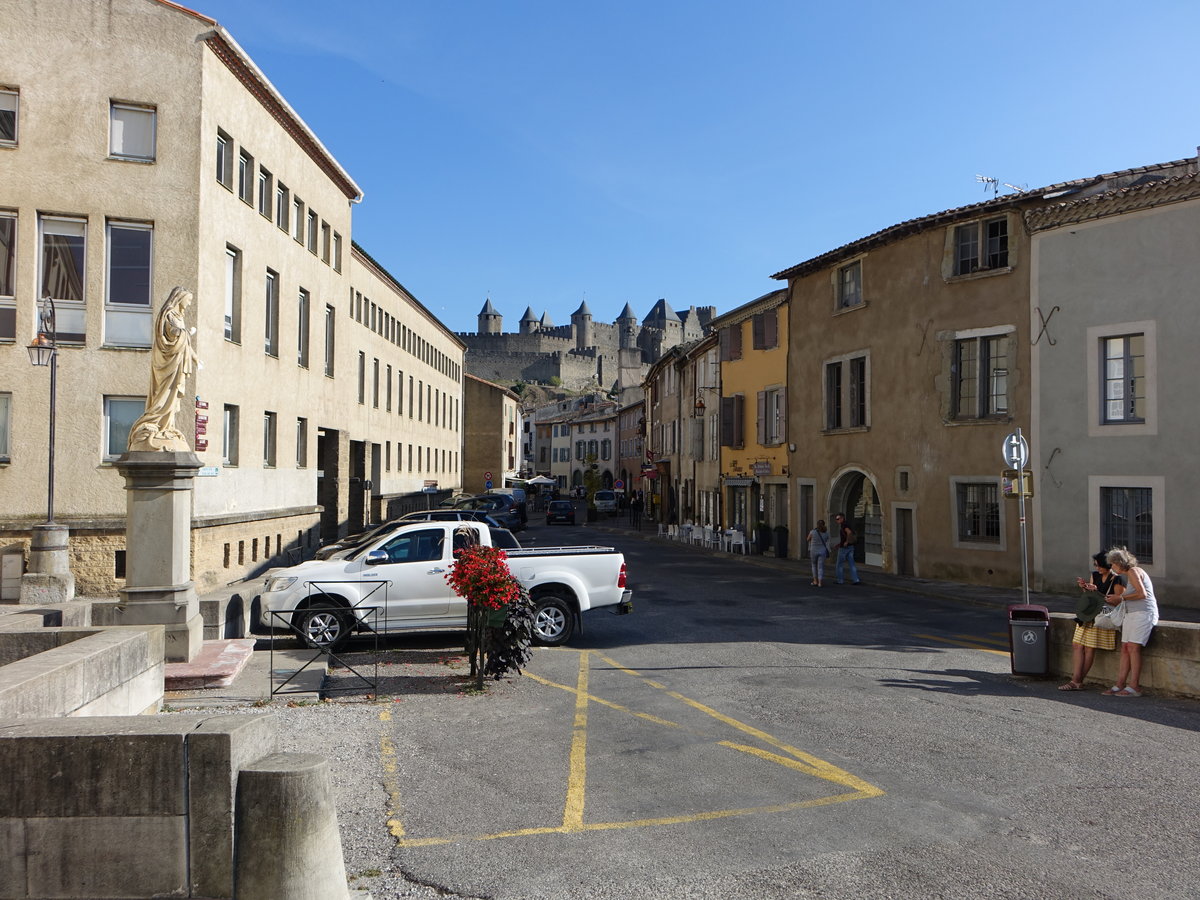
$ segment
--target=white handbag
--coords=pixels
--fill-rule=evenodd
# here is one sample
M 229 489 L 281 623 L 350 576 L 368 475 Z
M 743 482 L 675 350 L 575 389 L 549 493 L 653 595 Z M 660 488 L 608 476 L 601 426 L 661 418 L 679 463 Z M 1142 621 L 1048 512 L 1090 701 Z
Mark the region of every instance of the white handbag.
M 1095 627 L 1100 629 L 1118 631 L 1122 628 L 1124 616 L 1124 605 L 1122 603 L 1115 606 L 1104 606 L 1097 615 L 1093 623 Z

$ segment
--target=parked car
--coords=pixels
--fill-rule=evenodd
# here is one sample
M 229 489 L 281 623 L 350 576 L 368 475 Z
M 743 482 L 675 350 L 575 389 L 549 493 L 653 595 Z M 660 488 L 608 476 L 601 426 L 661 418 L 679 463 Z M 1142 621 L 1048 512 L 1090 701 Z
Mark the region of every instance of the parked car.
M 395 521 L 433 520 L 442 521 L 478 521 L 495 528 L 501 528 L 505 527 L 499 521 L 483 510 L 473 509 L 435 509 L 415 511 L 405 514 Z
M 492 494 L 502 494 L 510 496 L 518 503 L 523 526 L 527 521 L 527 513 L 528 509 L 527 494 L 524 488 L 520 487 L 506 487 L 504 488 L 493 488 L 487 493 Z
M 525 521 L 522 515 L 522 507 L 511 495 L 505 494 L 486 493 L 462 501 L 457 505 L 456 509 L 469 509 L 483 511 L 490 515 L 502 525 L 513 531 L 518 531 L 524 527 Z
M 333 647 L 355 631 L 369 628 L 385 632 L 410 632 L 466 629 L 467 602 L 453 593 L 444 577 L 452 563 L 456 529 L 473 529 L 479 542 L 491 547 L 494 534 L 484 525 L 471 522 L 411 521 L 369 543 L 351 558 L 309 562 L 273 571 L 251 605 L 251 628 L 255 634 L 268 634 L 277 629 L 282 615 L 310 646 Z M 580 624 L 582 613 L 605 606 L 629 613 L 632 607 L 623 554 L 606 547 L 557 547 L 542 549 L 515 549 L 506 551 L 511 572 L 528 588 L 535 607 L 534 636 L 537 642 L 555 647 L 567 642 Z
M 316 550 L 314 558 L 318 560 L 330 559 L 343 552 L 359 547 L 364 543 L 395 527 L 395 520 L 390 520 L 386 522 L 374 525 L 363 531 L 323 545 Z
M 546 519 L 546 524 L 548 525 L 560 522 L 570 525 L 575 525 L 575 507 L 573 502 L 568 500 L 555 500 L 550 502 L 547 508 Z
M 593 500 L 594 506 L 597 512 L 610 515 L 614 515 L 618 509 L 618 505 L 617 494 L 611 490 L 597 490 L 594 495 Z

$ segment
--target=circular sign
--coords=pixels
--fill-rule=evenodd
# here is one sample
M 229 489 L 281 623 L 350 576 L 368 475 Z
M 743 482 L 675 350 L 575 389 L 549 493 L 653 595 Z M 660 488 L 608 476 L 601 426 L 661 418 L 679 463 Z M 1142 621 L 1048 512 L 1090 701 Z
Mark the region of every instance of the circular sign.
M 1002 455 L 1005 462 L 1010 468 L 1023 469 L 1029 460 L 1029 446 L 1024 437 L 1017 432 L 1013 432 L 1005 437 L 1002 447 Z
M 1026 644 L 1035 644 L 1038 640 L 1038 636 L 1036 632 L 1029 630 L 1022 632 L 1022 641 Z
M 623 490 L 625 486 L 624 480 L 619 479 L 614 482 L 613 487 L 617 490 Z
M 489 470 L 484 473 L 485 480 L 489 481 L 490 482 L 492 478 L 492 474 Z M 489 487 L 491 486 L 489 482 Z
M 493 488 L 493 483 L 490 479 L 485 482 L 485 489 L 490 490 Z

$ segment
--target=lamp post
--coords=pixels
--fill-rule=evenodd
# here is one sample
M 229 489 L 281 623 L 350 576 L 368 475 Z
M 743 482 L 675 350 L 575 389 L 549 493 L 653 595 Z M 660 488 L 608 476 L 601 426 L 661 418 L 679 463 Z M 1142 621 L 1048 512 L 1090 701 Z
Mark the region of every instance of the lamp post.
M 45 524 L 33 528 L 28 571 L 22 577 L 20 602 L 40 604 L 68 601 L 74 597 L 74 578 L 70 570 L 68 551 L 68 529 L 54 523 L 56 398 L 57 380 L 57 338 L 54 301 L 47 292 L 40 304 L 38 333 L 28 348 L 31 363 L 36 366 L 50 366 L 50 383 L 47 514 Z
M 47 293 L 42 299 L 39 312 L 40 326 L 34 341 L 27 347 L 31 362 L 35 366 L 50 366 L 50 373 L 49 437 L 48 444 L 48 492 L 46 525 L 54 524 L 55 450 L 57 359 L 57 351 L 55 309 L 52 297 Z

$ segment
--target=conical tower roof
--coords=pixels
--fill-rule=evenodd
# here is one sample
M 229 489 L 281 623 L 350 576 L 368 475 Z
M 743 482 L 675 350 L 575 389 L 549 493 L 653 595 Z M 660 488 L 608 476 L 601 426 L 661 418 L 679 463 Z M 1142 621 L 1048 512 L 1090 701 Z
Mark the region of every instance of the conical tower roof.
M 591 318 L 592 314 L 585 301 L 583 301 L 578 309 L 572 314 L 572 318 L 579 316 L 587 316 Z
M 618 321 L 621 320 L 631 319 L 636 321 L 637 317 L 636 314 L 629 303 L 627 302 L 618 317 Z
M 531 307 L 527 306 L 526 310 L 519 321 L 522 323 L 529 322 L 538 322 L 537 318 L 534 314 Z
M 484 306 L 479 314 L 480 315 L 499 315 L 498 311 L 494 307 L 491 302 L 489 297 L 486 301 Z
M 544 328 L 550 328 L 554 327 L 552 321 L 549 316 L 548 312 L 544 312 L 540 320 L 540 325 Z
M 646 317 L 644 321 L 648 323 L 667 322 L 680 322 L 679 318 L 665 299 L 659 299 Z

